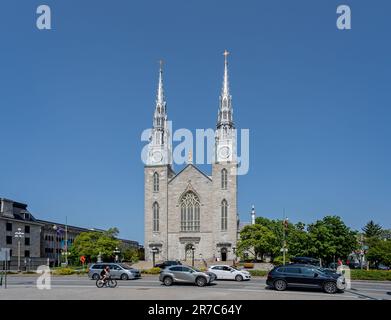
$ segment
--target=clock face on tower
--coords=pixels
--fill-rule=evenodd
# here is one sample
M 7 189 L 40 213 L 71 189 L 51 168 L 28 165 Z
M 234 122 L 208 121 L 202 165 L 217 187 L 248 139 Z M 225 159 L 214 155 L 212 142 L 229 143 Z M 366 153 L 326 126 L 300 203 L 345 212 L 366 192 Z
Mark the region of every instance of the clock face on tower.
M 223 160 L 226 159 L 228 159 L 230 157 L 231 153 L 230 147 L 226 146 L 222 146 L 224 147 L 220 147 L 218 153 L 218 157 Z
M 151 155 L 151 158 L 152 162 L 156 163 L 160 163 L 163 159 L 163 155 L 161 151 L 153 151 Z

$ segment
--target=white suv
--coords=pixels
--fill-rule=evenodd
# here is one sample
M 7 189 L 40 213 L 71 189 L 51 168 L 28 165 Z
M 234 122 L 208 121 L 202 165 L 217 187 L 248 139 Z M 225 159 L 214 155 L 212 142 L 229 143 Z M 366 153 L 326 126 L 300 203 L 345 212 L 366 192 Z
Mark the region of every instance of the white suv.
M 210 266 L 208 270 L 210 272 L 216 275 L 216 279 L 219 280 L 237 280 L 235 281 L 249 280 L 251 279 L 251 275 L 248 271 L 237 269 L 236 267 L 232 267 L 227 265 L 216 265 L 214 266 Z

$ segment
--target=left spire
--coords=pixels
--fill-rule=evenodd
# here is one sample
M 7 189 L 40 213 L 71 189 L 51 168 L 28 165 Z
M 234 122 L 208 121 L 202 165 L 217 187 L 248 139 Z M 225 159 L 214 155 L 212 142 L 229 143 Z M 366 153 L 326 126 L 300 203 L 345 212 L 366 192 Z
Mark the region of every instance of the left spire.
M 157 95 L 157 104 L 163 105 L 165 103 L 164 98 L 163 80 L 163 62 L 161 59 L 159 62 L 160 67 L 159 68 L 159 77 Z

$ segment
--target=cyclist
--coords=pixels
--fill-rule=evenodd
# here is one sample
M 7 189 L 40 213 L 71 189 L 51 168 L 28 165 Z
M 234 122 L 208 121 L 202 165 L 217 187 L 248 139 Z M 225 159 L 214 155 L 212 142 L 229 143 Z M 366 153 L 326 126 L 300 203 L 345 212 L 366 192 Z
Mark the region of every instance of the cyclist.
M 110 275 L 110 270 L 109 266 L 106 266 L 101 272 L 100 274 L 101 278 L 101 280 L 105 283 L 109 277 Z

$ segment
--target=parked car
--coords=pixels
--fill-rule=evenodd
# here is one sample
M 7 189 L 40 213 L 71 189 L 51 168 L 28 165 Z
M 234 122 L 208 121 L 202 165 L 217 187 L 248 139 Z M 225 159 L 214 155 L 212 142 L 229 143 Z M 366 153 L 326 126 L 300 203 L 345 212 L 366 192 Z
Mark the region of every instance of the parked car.
M 161 270 L 160 274 L 159 279 L 164 285 L 169 286 L 175 283 L 193 283 L 201 287 L 212 283 L 216 278 L 214 274 L 209 272 L 202 272 L 194 268 L 188 266 L 180 265 L 176 265 L 172 266 L 168 266 Z
M 123 280 L 136 279 L 141 277 L 141 272 L 137 269 L 133 268 L 127 264 L 119 263 L 93 263 L 89 268 L 88 275 L 90 279 L 96 280 L 100 278 L 100 273 L 107 265 L 110 269 L 110 274 L 113 279 L 119 279 Z
M 377 270 L 386 270 L 386 271 L 390 270 L 390 267 L 387 266 L 383 264 L 379 264 L 377 267 Z
M 332 294 L 338 291 L 344 291 L 345 287 L 345 277 L 336 273 L 326 273 L 320 268 L 315 267 L 311 265 L 295 264 L 291 264 L 289 265 L 279 266 L 270 271 L 267 277 L 266 284 L 278 291 L 286 290 L 290 286 L 294 287 L 321 288 L 327 293 Z
M 320 260 L 318 259 L 307 257 L 294 257 L 290 259 L 293 263 L 302 264 L 307 264 L 315 266 L 320 266 Z
M 216 265 L 208 268 L 208 271 L 216 275 L 216 279 L 219 280 L 234 280 L 238 281 L 249 280 L 251 279 L 251 275 L 248 271 L 242 270 L 239 269 L 235 267 L 231 267 L 227 265 Z
M 167 261 L 163 261 L 165 262 L 159 264 L 155 264 L 155 267 L 158 267 L 162 269 L 166 268 L 167 266 L 178 265 L 182 265 L 182 263 L 178 260 L 171 260 Z

